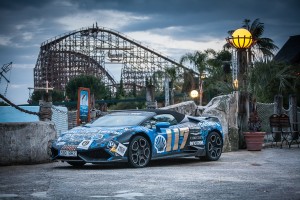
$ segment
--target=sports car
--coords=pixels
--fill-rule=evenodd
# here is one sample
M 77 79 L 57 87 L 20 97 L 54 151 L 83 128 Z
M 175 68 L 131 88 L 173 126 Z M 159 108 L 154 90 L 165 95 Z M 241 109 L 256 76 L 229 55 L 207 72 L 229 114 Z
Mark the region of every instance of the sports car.
M 74 166 L 81 166 L 87 163 L 91 163 L 96 164 L 110 162 L 119 162 L 121 161 L 128 162 L 130 166 L 137 168 L 146 167 L 151 160 L 175 157 L 193 156 L 205 159 L 209 161 L 215 161 L 219 159 L 222 153 L 223 143 L 223 133 L 221 125 L 217 117 L 194 117 L 167 110 L 154 109 L 152 110 L 136 110 L 116 111 L 99 118 L 92 123 L 77 127 L 63 133 L 57 140 L 53 142 L 51 147 L 52 159 L 64 161 Z

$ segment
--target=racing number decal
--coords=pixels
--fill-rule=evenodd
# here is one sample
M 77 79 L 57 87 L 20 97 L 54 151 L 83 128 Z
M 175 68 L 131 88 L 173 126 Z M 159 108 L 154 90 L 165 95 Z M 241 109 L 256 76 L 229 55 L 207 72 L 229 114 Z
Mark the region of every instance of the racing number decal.
M 167 135 L 167 145 L 166 150 L 167 152 L 171 151 L 172 136 L 172 132 L 171 129 L 167 129 L 166 131 Z
M 187 127 L 183 128 L 178 128 L 170 130 L 172 129 L 166 129 L 167 137 L 167 142 L 166 151 L 169 152 L 172 150 L 178 150 L 179 145 L 180 145 L 180 149 L 182 149 L 184 148 L 187 141 L 187 140 L 189 133 L 189 128 Z M 172 134 L 173 132 L 174 136 L 173 148 L 172 149 L 172 144 L 173 138 Z
M 189 128 L 185 127 L 186 128 L 182 128 L 178 129 L 180 130 L 180 136 L 183 136 L 183 140 L 181 144 L 180 149 L 183 149 L 184 148 L 187 141 L 188 136 L 189 132 Z
M 173 150 L 178 150 L 179 142 L 179 129 L 173 129 L 174 135 L 175 133 L 175 138 L 173 148 Z

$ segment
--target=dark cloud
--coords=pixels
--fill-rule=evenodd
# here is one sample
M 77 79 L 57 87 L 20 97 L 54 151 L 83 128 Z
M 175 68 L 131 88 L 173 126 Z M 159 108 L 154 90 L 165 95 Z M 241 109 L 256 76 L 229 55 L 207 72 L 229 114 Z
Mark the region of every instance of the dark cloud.
M 30 7 L 34 7 L 37 8 L 48 4 L 51 1 L 35 0 L 25 0 L 27 1 L 19 0 L 2 0 L 4 1 L 0 1 L 0 6 L 1 10 L 14 10 L 19 9 L 19 10 Z
M 191 41 L 200 42 L 212 38 L 217 38 L 222 41 L 227 35 L 227 31 L 241 27 L 244 19 L 254 20 L 258 17 L 265 25 L 264 37 L 272 38 L 276 45 L 280 47 L 288 40 L 289 36 L 300 34 L 300 0 L 228 0 L 224 1 L 220 0 L 211 0 L 207 1 L 195 0 L 56 0 L 52 1 L 44 0 L 1 0 L 0 5 L 0 66 L 5 63 L 12 61 L 18 66 L 32 66 L 32 69 L 28 68 L 14 69 L 14 76 L 23 76 L 18 80 L 17 84 L 31 84 L 33 87 L 33 70 L 38 54 L 40 44 L 45 41 L 51 38 L 69 31 L 74 27 L 77 29 L 83 27 L 90 26 L 97 21 L 99 26 L 105 26 L 124 33 L 141 32 L 145 31 L 158 35 L 164 35 L 169 37 L 176 41 Z M 113 24 L 116 21 L 106 22 L 115 16 L 100 17 L 104 11 L 112 11 L 125 13 L 117 21 L 125 23 L 120 25 Z M 178 57 L 182 51 L 178 51 L 174 48 L 168 51 L 171 57 Z M 87 21 L 79 22 L 82 12 L 85 16 Z M 78 16 L 78 21 L 72 21 L 72 17 Z M 16 102 L 21 102 L 20 97 Z M 134 17 L 141 18 L 135 20 Z M 26 77 L 21 75 L 26 73 Z M 131 18 L 124 17 L 129 15 Z

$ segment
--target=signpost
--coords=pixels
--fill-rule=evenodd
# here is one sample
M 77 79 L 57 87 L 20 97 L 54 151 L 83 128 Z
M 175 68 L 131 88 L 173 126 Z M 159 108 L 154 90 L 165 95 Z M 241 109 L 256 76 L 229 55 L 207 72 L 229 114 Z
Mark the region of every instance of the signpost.
M 79 125 L 83 123 L 86 123 L 90 121 L 90 90 L 89 88 L 85 88 L 82 87 L 78 88 L 78 93 L 77 110 L 77 125 Z

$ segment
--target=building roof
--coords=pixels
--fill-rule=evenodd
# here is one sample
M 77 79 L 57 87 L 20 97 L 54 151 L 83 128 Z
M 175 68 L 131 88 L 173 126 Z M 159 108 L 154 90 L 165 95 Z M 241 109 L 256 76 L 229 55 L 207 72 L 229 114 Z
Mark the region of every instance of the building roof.
M 294 36 L 290 36 L 290 37 L 274 58 L 275 61 L 285 62 L 289 64 L 299 64 L 300 62 L 300 35 L 296 35 Z

